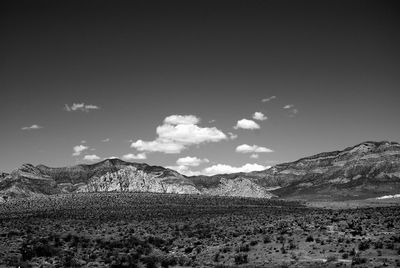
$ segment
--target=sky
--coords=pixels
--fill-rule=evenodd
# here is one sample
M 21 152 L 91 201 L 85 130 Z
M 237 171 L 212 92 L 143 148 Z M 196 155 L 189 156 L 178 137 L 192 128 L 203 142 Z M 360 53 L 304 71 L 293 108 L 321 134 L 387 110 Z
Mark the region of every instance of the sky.
M 369 140 L 400 141 L 400 60 L 399 9 L 395 1 L 234 1 L 159 1 L 34 1 L 15 0 L 0 2 L 0 125 L 0 171 L 9 172 L 25 163 L 40 164 L 55 167 L 94 163 L 111 157 L 169 167 L 188 175 L 224 173 L 265 169 L 270 166 L 322 152 L 342 149 Z

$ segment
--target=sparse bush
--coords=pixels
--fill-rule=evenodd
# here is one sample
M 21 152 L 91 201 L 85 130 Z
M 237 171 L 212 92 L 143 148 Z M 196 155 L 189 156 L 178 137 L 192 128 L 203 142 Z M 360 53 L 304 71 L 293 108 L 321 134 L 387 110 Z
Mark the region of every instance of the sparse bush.
M 312 235 L 308 235 L 306 239 L 306 242 L 313 242 L 314 240 L 313 236 Z
M 239 253 L 234 256 L 235 264 L 238 265 L 244 264 L 248 263 L 248 255 L 243 253 Z
M 370 241 L 366 240 L 362 240 L 364 241 L 361 241 L 358 247 L 360 251 L 364 251 L 368 249 L 369 249 L 370 245 Z
M 336 255 L 331 255 L 327 257 L 327 262 L 336 262 L 338 259 Z
M 266 235 L 265 237 L 264 235 L 263 242 L 264 244 L 271 243 L 271 241 L 272 241 L 270 236 Z

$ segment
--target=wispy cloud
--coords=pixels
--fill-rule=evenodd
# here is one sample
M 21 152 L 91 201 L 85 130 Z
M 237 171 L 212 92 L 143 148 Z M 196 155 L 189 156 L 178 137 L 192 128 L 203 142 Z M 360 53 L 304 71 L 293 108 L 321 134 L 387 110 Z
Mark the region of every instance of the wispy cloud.
M 105 138 L 107 139 L 103 139 L 102 142 L 107 142 L 111 141 L 110 138 Z
M 255 121 L 256 120 L 263 121 L 268 119 L 267 116 L 266 116 L 261 112 L 255 112 L 252 117 Z
M 236 126 L 233 127 L 236 129 L 259 129 L 260 127 L 257 123 L 252 120 L 246 119 L 242 119 L 238 121 L 237 122 Z
M 101 159 L 100 157 L 94 154 L 90 155 L 85 155 L 83 159 L 87 161 L 96 161 Z
M 156 131 L 158 136 L 154 141 L 144 141 L 139 139 L 131 144 L 131 147 L 140 151 L 153 152 L 161 152 L 171 154 L 179 153 L 186 148 L 192 145 L 196 145 L 211 142 L 218 142 L 222 140 L 226 140 L 228 136 L 215 127 L 200 127 L 196 124 L 200 123 L 200 119 L 193 115 L 172 115 L 165 118 L 163 124 L 157 127 Z
M 289 111 L 289 116 L 292 117 L 293 117 L 300 112 L 299 111 L 296 107 L 295 109 L 295 106 L 293 104 L 290 104 L 286 105 L 282 108 L 285 109 Z
M 22 127 L 21 130 L 35 130 L 43 128 L 43 127 L 36 124 L 32 124 L 34 125 Z
M 128 160 L 143 160 L 147 158 L 147 157 L 146 153 L 141 153 L 135 154 L 129 153 L 131 154 L 126 154 L 122 156 L 122 159 L 130 161 Z
M 262 102 L 268 102 L 272 100 L 278 98 L 276 96 L 272 96 L 267 98 L 262 99 Z
M 294 105 L 292 104 L 288 104 L 284 106 L 283 109 L 290 109 L 294 107 Z
M 74 153 L 71 155 L 75 156 L 78 156 L 84 151 L 88 149 L 90 147 L 81 144 L 81 145 L 74 146 L 73 149 Z
M 80 111 L 88 112 L 91 110 L 96 110 L 100 109 L 100 107 L 96 105 L 81 103 L 74 103 L 70 106 L 67 104 L 65 104 L 64 108 L 67 112 Z

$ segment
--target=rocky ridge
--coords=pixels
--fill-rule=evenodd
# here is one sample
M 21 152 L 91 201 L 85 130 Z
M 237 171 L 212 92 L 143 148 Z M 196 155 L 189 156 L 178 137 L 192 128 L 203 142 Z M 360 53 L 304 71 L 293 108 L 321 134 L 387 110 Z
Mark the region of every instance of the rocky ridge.
M 398 194 L 400 193 L 400 144 L 395 142 L 385 142 L 365 142 L 343 150 L 323 153 L 303 158 L 293 162 L 280 164 L 266 170 L 246 173 L 222 174 L 208 177 L 204 176 L 187 177 L 173 170 L 157 166 L 152 166 L 145 164 L 125 162 L 119 159 L 108 159 L 92 165 L 81 165 L 59 168 L 52 168 L 42 165 L 34 166 L 30 164 L 25 164 L 9 174 L 0 173 L 0 196 L 0 200 L 6 200 L 10 198 L 77 192 L 101 192 L 105 191 L 128 192 L 152 192 L 163 193 L 196 194 L 266 198 L 278 197 L 288 199 L 317 200 L 335 200 L 360 199 Z

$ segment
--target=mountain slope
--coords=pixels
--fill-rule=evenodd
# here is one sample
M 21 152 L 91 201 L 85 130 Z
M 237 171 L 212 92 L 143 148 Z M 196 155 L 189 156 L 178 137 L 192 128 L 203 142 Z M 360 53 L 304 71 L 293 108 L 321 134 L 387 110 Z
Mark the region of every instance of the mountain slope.
M 323 153 L 308 157 L 303 158 L 296 161 L 277 165 L 267 170 L 247 173 L 229 174 L 230 179 L 241 178 L 246 178 L 269 190 L 272 193 L 282 198 L 291 199 L 320 200 L 334 200 L 359 199 L 382 196 L 388 194 L 396 194 L 400 193 L 400 144 L 395 142 L 365 142 L 343 150 Z M 217 184 L 222 175 L 215 175 L 208 183 Z M 193 178 L 194 182 L 204 183 L 204 178 Z
M 246 173 L 226 174 L 221 174 L 213 176 L 200 176 L 186 177 L 175 171 L 161 167 L 144 164 L 126 162 L 119 159 L 108 159 L 92 165 L 79 165 L 70 167 L 52 168 L 42 165 L 34 166 L 29 164 L 25 164 L 9 174 L 0 173 L 0 197 L 7 198 L 75 192 L 128 191 L 191 194 L 198 194 L 268 198 L 276 197 L 288 199 L 317 200 L 332 200 L 361 199 L 396 194 L 400 194 L 400 144 L 395 142 L 385 142 L 365 142 L 343 150 L 323 153 L 303 158 L 293 162 L 280 164 L 266 170 Z

